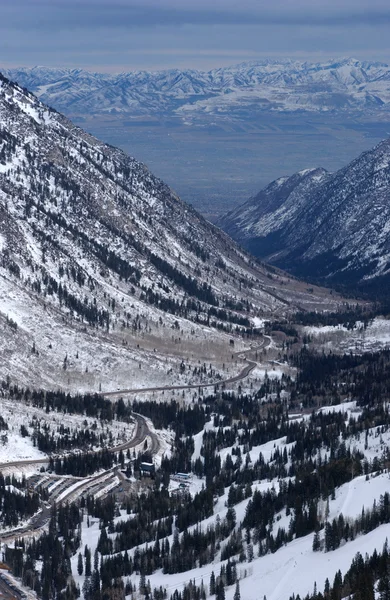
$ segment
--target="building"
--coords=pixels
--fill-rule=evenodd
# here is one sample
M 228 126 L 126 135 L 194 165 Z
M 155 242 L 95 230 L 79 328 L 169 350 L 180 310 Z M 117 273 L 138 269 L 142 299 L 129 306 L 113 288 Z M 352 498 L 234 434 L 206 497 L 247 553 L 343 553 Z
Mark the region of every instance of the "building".
M 145 462 L 141 462 L 140 465 L 140 473 L 141 477 L 145 476 L 154 477 L 155 473 L 155 465 L 152 463 Z
M 181 482 L 187 482 L 191 479 L 191 475 L 187 473 L 179 473 L 181 472 L 177 473 L 172 477 L 173 480 Z

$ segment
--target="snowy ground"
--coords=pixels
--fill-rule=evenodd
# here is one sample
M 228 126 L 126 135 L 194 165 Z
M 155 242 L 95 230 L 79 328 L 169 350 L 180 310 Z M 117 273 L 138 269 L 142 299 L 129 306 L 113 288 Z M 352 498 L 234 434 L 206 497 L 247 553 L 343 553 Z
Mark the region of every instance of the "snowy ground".
M 241 597 L 246 600 L 262 600 L 265 594 L 268 600 L 284 600 L 294 593 L 302 596 L 313 591 L 315 583 L 321 591 L 327 577 L 332 583 L 335 573 L 339 570 L 346 572 L 357 552 L 370 554 L 376 549 L 381 552 L 385 540 L 390 534 L 390 525 L 382 525 L 377 529 L 346 544 L 331 553 L 312 552 L 313 534 L 294 540 L 273 554 L 255 558 L 252 562 L 239 563 L 237 567 L 240 578 Z M 337 491 L 335 500 L 330 502 L 330 520 L 342 512 L 345 517 L 355 517 L 359 515 L 363 507 L 371 507 L 375 499 L 379 500 L 380 495 L 390 490 L 390 481 L 388 473 L 368 478 L 360 477 L 340 487 Z M 152 587 L 165 587 L 169 594 L 180 588 L 191 579 L 199 585 L 203 581 L 208 586 L 211 572 L 218 574 L 222 563 L 218 559 L 214 563 L 183 573 L 168 575 L 158 572 L 149 577 Z M 91 519 L 89 527 L 85 518 L 82 529 L 82 544 L 90 547 L 93 555 L 100 533 L 98 521 Z M 221 519 L 226 515 L 227 509 L 226 505 L 228 488 L 224 495 L 218 499 L 213 516 L 202 522 L 202 529 L 214 523 L 218 514 Z M 264 482 L 253 484 L 253 490 L 265 491 L 273 486 L 278 490 L 278 481 Z M 242 521 L 249 498 L 235 506 L 237 522 Z M 81 588 L 84 578 L 77 575 L 77 555 L 72 560 L 72 569 Z M 291 517 L 282 517 L 274 527 L 285 527 Z M 226 600 L 233 600 L 235 586 L 226 589 Z M 201 480 L 193 478 L 189 485 L 199 487 Z M 131 579 L 138 585 L 140 576 L 134 575 Z M 118 520 L 127 517 L 123 513 Z M 148 544 L 139 546 L 140 550 Z
M 293 593 L 303 596 L 313 590 L 315 583 L 321 591 L 327 577 L 331 582 L 339 568 L 344 574 L 357 552 L 372 553 L 374 549 L 381 550 L 385 540 L 390 534 L 390 525 L 383 525 L 375 530 L 343 545 L 334 552 L 312 552 L 313 534 L 294 540 L 273 554 L 257 557 L 252 561 L 237 564 L 240 581 L 241 597 L 246 600 L 262 600 L 265 594 L 268 600 L 285 600 Z M 8 441 L 0 445 L 0 462 L 26 458 L 39 458 L 43 456 L 32 444 L 31 439 L 17 436 L 22 422 L 32 433 L 32 418 L 48 422 L 53 429 L 60 423 L 76 428 L 85 426 L 85 417 L 50 414 L 2 399 L 2 416 L 9 425 Z M 345 517 L 356 518 L 365 509 L 371 508 L 385 492 L 390 492 L 390 474 L 384 473 L 357 477 L 336 490 L 334 501 L 329 498 L 329 518 L 333 519 L 342 513 Z M 390 342 L 390 320 L 376 319 L 366 330 L 347 331 L 343 328 L 304 328 L 323 346 L 366 351 L 386 347 Z M 198 584 L 203 580 L 207 588 L 212 570 L 218 576 L 221 565 L 219 553 L 212 564 L 180 574 L 168 575 L 158 571 L 149 577 L 152 588 L 161 586 L 167 589 L 168 595 L 192 579 Z M 363 451 L 368 461 L 380 457 L 390 444 L 390 431 L 383 433 L 379 428 L 368 429 L 368 436 L 360 434 L 345 441 L 348 448 Z M 272 354 L 259 357 L 257 366 L 246 380 L 232 385 L 230 389 L 249 391 L 257 386 L 266 376 L 280 378 L 287 370 L 287 366 L 271 360 Z M 270 461 L 277 447 L 289 450 L 293 444 L 286 445 L 286 438 L 282 437 L 251 449 L 249 453 L 252 463 L 257 460 L 261 451 L 266 462 Z M 100 533 L 98 521 L 83 519 L 81 552 L 86 544 L 90 547 L 93 555 Z M 199 398 L 196 390 L 144 393 L 143 398 L 166 401 L 172 398 L 188 401 Z M 226 516 L 228 488 L 216 502 L 213 516 L 202 522 L 201 527 L 205 527 Z M 342 411 L 346 420 L 360 413 L 355 402 L 346 402 L 341 405 L 321 408 L 322 412 Z M 108 427 L 115 444 L 130 438 L 131 434 L 124 424 L 115 422 Z M 164 454 L 169 455 L 173 439 L 171 432 L 157 432 L 160 439 L 160 449 L 156 459 L 157 465 Z M 226 351 L 231 357 L 224 366 L 224 374 L 230 376 L 240 371 L 245 362 L 232 354 L 228 347 Z M 141 361 L 139 385 L 150 386 L 155 380 L 155 368 L 150 375 Z M 280 480 L 254 482 L 251 489 L 263 491 L 273 487 L 278 492 Z M 205 485 L 205 480 L 194 476 L 189 479 L 187 489 L 194 495 Z M 203 431 L 194 436 L 193 460 L 201 456 Z M 235 506 L 237 522 L 243 521 L 249 498 Z M 279 527 L 287 527 L 291 518 L 282 511 L 274 524 L 274 532 Z M 77 576 L 77 554 L 72 559 L 73 573 L 82 590 L 84 577 Z M 181 378 L 174 369 L 169 375 L 172 381 L 191 381 L 188 372 Z M 223 463 L 228 454 L 232 454 L 233 446 L 218 451 Z M 147 350 L 141 357 L 150 356 L 155 358 L 156 364 L 163 359 L 153 351 Z M 179 491 L 180 482 L 171 480 L 170 492 Z M 234 586 L 226 589 L 226 600 L 233 600 Z M 165 370 L 174 362 L 173 357 L 162 362 Z M 307 420 L 311 415 L 290 415 L 290 418 Z M 323 459 L 330 455 L 324 447 L 320 452 Z M 140 575 L 134 575 L 131 580 L 138 585 Z M 214 429 L 212 421 L 206 424 L 205 430 Z M 94 425 L 91 419 L 87 427 Z M 97 423 L 103 429 L 108 426 Z M 120 518 L 129 518 L 123 513 Z M 271 351 L 278 352 L 275 346 Z
M 381 317 L 377 317 L 364 329 L 363 323 L 357 323 L 357 327 L 351 331 L 341 325 L 334 326 L 302 327 L 303 333 L 311 335 L 314 339 L 314 343 L 320 344 L 338 352 L 347 352 L 351 351 L 355 353 L 378 351 L 382 349 L 390 347 L 390 320 Z
M 228 377 L 240 371 L 240 366 L 234 371 L 236 361 L 229 343 L 231 336 L 161 312 L 163 323 L 159 321 L 160 312 L 152 309 L 114 288 L 112 293 L 117 295 L 117 305 L 139 317 L 142 330 L 137 332 L 120 327 L 120 317 L 110 332 L 86 326 L 75 320 L 60 314 L 60 310 L 40 299 L 33 301 L 29 294 L 9 277 L 0 278 L 0 324 L 3 334 L 0 340 L 0 355 L 3 359 L 0 369 L 0 376 L 25 385 L 78 392 L 114 391 L 118 389 L 152 387 L 187 384 L 201 384 L 218 381 L 218 376 Z M 236 339 L 234 353 L 248 346 L 243 341 Z M 207 372 L 194 374 L 194 369 L 206 364 Z M 182 360 L 185 368 L 180 367 Z
M 390 493 L 390 477 L 388 472 L 371 476 L 367 481 L 364 475 L 356 478 L 340 487 L 336 492 L 335 500 L 329 502 L 329 518 L 330 520 L 342 513 L 346 517 L 356 518 L 360 515 L 363 509 L 371 509 L 375 499 L 377 502 L 381 495 L 385 494 L 386 492 Z
M 335 573 L 340 569 L 345 573 L 357 552 L 372 553 L 374 549 L 381 551 L 386 537 L 390 535 L 390 525 L 383 525 L 374 531 L 342 546 L 335 551 L 327 553 L 312 551 L 313 534 L 293 541 L 273 554 L 255 558 L 252 562 L 239 564 L 241 597 L 247 600 L 262 600 L 265 594 L 268 600 L 284 600 L 294 593 L 303 596 L 313 590 L 315 583 L 321 591 L 327 577 L 332 583 Z M 356 478 L 337 489 L 334 500 L 329 499 L 329 519 L 333 519 L 342 513 L 346 517 L 355 518 L 360 515 L 363 509 L 371 508 L 385 492 L 390 492 L 390 479 L 388 471 Z M 212 570 L 217 575 L 222 564 L 218 559 L 209 565 L 183 574 L 165 575 L 160 572 L 153 574 L 150 578 L 152 586 L 162 586 L 167 588 L 168 594 L 180 588 L 191 579 L 200 584 L 202 580 L 207 586 Z M 371 428 L 366 442 L 363 435 L 352 438 L 346 442 L 350 447 L 364 451 L 369 461 L 380 455 L 390 442 L 390 432 L 381 434 L 378 428 Z M 286 445 L 286 438 L 279 438 L 261 446 L 253 447 L 250 453 L 251 461 L 256 460 L 261 452 L 266 462 L 270 460 L 276 447 L 290 449 L 292 444 Z M 202 522 L 202 529 L 215 522 L 218 514 L 221 519 L 226 515 L 228 488 L 224 495 L 218 499 L 213 516 Z M 347 402 L 339 406 L 322 408 L 323 412 L 344 411 L 346 419 L 359 414 L 355 402 Z M 272 487 L 278 492 L 280 482 L 275 480 L 253 483 L 252 490 L 258 489 L 264 491 Z M 287 528 L 291 517 L 281 512 L 274 524 L 274 532 L 279 527 Z M 234 507 L 238 523 L 242 521 L 249 500 L 245 500 Z M 195 449 L 193 455 L 193 460 L 200 455 L 201 443 L 203 432 L 194 436 Z M 193 493 L 201 487 L 202 480 L 192 477 L 189 483 L 189 488 Z M 232 446 L 219 451 L 222 462 L 232 450 Z M 235 587 L 226 589 L 226 600 L 232 600 Z M 209 422 L 206 429 L 214 429 Z
M 132 438 L 134 430 L 134 423 L 129 424 L 113 420 L 109 423 L 103 423 L 99 420 L 82 415 L 72 415 L 55 412 L 46 413 L 43 409 L 36 408 L 23 402 L 18 402 L 4 398 L 1 398 L 1 415 L 8 425 L 8 430 L 3 430 L 0 435 L 0 463 L 12 462 L 20 460 L 45 458 L 46 455 L 41 452 L 34 446 L 32 436 L 35 427 L 39 425 L 42 429 L 45 425 L 49 426 L 55 437 L 59 435 L 57 430 L 60 426 L 69 427 L 72 432 L 88 429 L 93 430 L 96 435 L 105 434 L 107 441 L 107 446 L 115 446 Z M 23 424 L 29 433 L 29 437 L 22 437 L 19 430 Z
M 256 554 L 251 562 L 238 563 L 237 568 L 240 579 L 241 597 L 246 600 L 262 600 L 265 594 L 268 600 L 284 600 L 294 593 L 303 596 L 313 590 L 315 583 L 321 591 L 327 577 L 331 582 L 339 568 L 345 574 L 357 552 L 372 553 L 374 549 L 381 550 L 385 540 L 390 534 L 390 525 L 384 525 L 371 532 L 345 544 L 334 552 L 312 552 L 313 534 L 294 540 L 274 553 L 259 558 Z M 374 502 L 379 502 L 381 495 L 390 491 L 390 479 L 388 471 L 367 476 L 359 476 L 337 489 L 334 500 L 329 499 L 329 520 L 338 517 L 341 513 L 347 518 L 356 518 L 363 509 L 371 508 Z M 162 586 L 167 589 L 168 595 L 179 589 L 191 579 L 200 584 L 202 579 L 207 589 L 212 570 L 217 576 L 222 565 L 219 552 L 213 563 L 181 574 L 169 575 L 157 572 L 149 577 L 152 587 Z M 368 431 L 367 440 L 363 434 L 346 440 L 347 446 L 364 451 L 369 460 L 379 456 L 390 443 L 390 432 L 381 433 L 380 428 L 373 428 Z M 293 444 L 286 444 L 286 438 L 282 437 L 251 449 L 250 458 L 252 462 L 257 461 L 260 451 L 266 462 L 271 461 L 276 448 L 289 450 Z M 100 535 L 99 520 L 85 517 L 83 522 L 81 552 L 86 544 L 90 547 L 93 555 Z M 225 488 L 224 494 L 217 499 L 212 516 L 202 522 L 202 530 L 226 516 L 229 489 Z M 11 425 L 9 435 L 13 435 L 12 427 L 20 426 L 23 411 L 16 406 L 6 402 L 4 415 Z M 354 402 L 346 402 L 339 406 L 322 408 L 322 412 L 339 411 L 344 412 L 346 420 L 359 413 Z M 252 491 L 265 491 L 272 488 L 278 493 L 281 481 L 276 479 L 253 482 Z M 157 464 L 163 454 L 169 454 L 172 441 L 171 432 L 157 432 L 160 439 L 160 449 Z M 46 414 L 30 407 L 25 421 L 31 420 L 34 410 L 37 418 L 47 418 L 53 426 L 60 417 L 55 413 Z M 283 509 L 275 519 L 273 529 L 275 533 L 279 527 L 288 528 L 291 517 Z M 186 488 L 193 494 L 197 493 L 205 483 L 204 479 L 191 475 Z M 242 522 L 250 498 L 235 505 L 237 523 Z M 203 431 L 194 436 L 193 461 L 200 456 Z M 82 590 L 84 576 L 77 575 L 77 553 L 72 559 L 72 568 L 76 581 Z M 112 429 L 113 436 L 120 440 L 123 424 L 114 422 Z M 32 455 L 34 448 L 20 445 L 19 456 Z M 232 452 L 233 446 L 218 451 L 223 462 Z M 109 480 L 98 493 L 107 493 L 116 482 Z M 82 418 L 60 415 L 73 421 L 73 426 L 82 425 Z M 179 490 L 180 482 L 171 479 L 170 492 Z M 233 600 L 234 590 L 234 586 L 226 589 L 226 600 Z M 139 573 L 131 577 L 134 584 L 139 584 Z M 206 423 L 206 430 L 214 430 L 213 421 Z M 123 510 L 116 520 L 129 518 Z M 3 449 L 3 459 L 7 461 L 7 452 Z M 75 493 L 80 482 L 74 482 Z M 327 451 L 322 449 L 321 456 L 327 455 Z M 53 481 L 52 486 L 60 485 L 57 481 Z M 64 493 L 69 495 L 69 486 Z M 24 438 L 27 445 L 30 438 Z M 325 501 L 321 509 L 325 510 Z M 128 554 L 134 553 L 135 547 Z M 304 419 L 311 418 L 305 414 Z

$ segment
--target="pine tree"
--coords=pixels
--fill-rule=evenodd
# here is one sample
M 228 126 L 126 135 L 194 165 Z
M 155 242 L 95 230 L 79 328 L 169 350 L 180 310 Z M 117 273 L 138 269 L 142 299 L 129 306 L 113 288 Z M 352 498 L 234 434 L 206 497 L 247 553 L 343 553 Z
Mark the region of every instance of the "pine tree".
M 235 592 L 234 595 L 233 600 L 241 600 L 240 589 L 239 582 L 237 579 Z
M 254 554 L 253 545 L 250 543 L 247 548 L 247 558 L 248 562 L 252 562 L 254 557 Z
M 314 534 L 312 549 L 315 552 L 320 550 L 320 536 L 318 528 L 317 528 Z
M 82 555 L 80 552 L 78 555 L 77 571 L 80 576 L 83 574 L 83 562 Z
M 215 575 L 213 570 L 210 577 L 210 586 L 209 584 L 210 591 L 210 595 L 214 595 L 216 593 L 215 580 Z
M 216 600 L 225 600 L 225 592 L 224 585 L 222 579 L 220 579 L 216 586 Z
M 140 593 L 144 595 L 146 594 L 146 580 L 145 573 L 141 572 L 140 578 L 139 589 Z
M 100 596 L 100 578 L 98 570 L 94 570 L 91 577 L 91 591 L 94 600 L 99 600 Z
M 85 577 L 82 590 L 83 590 L 83 595 L 85 599 L 86 600 L 87 600 L 90 598 L 91 598 L 92 591 L 90 577 Z
M 338 570 L 335 576 L 331 593 L 331 596 L 332 600 L 341 600 L 342 580 L 342 575 L 340 570 Z
M 89 549 L 87 545 L 86 545 L 84 550 L 85 562 L 85 575 L 86 577 L 90 577 L 91 575 L 91 550 Z
M 333 533 L 331 524 L 328 522 L 326 522 L 325 529 L 325 553 L 334 549 L 333 544 Z
M 390 600 L 390 569 L 388 564 L 386 571 L 379 580 L 378 582 L 378 586 L 379 596 L 380 600 Z
M 328 578 L 326 578 L 324 589 L 324 592 L 325 598 L 329 597 L 330 589 L 330 583 Z

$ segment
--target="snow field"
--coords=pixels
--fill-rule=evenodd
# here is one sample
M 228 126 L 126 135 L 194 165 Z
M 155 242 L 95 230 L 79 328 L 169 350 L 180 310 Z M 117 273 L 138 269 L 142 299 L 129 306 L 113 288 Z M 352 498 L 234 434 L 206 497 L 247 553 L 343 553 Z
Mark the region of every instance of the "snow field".
M 265 594 L 268 600 L 284 600 L 294 593 L 304 595 L 312 591 L 315 583 L 320 591 L 323 587 L 327 577 L 332 583 L 335 573 L 340 569 L 345 574 L 357 552 L 372 553 L 374 549 L 380 551 L 386 538 L 390 533 L 390 525 L 383 525 L 366 535 L 360 535 L 352 542 L 345 543 L 334 552 L 312 552 L 313 534 L 294 540 L 274 553 L 259 557 L 255 556 L 254 561 L 236 564 L 240 580 L 241 597 L 247 600 L 262 600 Z M 388 472 L 371 474 L 367 479 L 365 475 L 358 477 L 336 489 L 335 500 L 329 499 L 329 519 L 336 518 L 342 513 L 345 518 L 353 519 L 360 515 L 363 508 L 368 509 L 386 492 L 390 492 L 390 480 Z M 190 579 L 199 584 L 203 581 L 207 588 L 212 570 L 218 576 L 222 563 L 219 558 L 226 541 L 222 541 L 220 551 L 212 564 L 183 573 L 168 575 L 159 571 L 149 576 L 152 588 L 161 586 L 167 589 L 168 595 L 176 589 L 181 589 Z M 390 433 L 381 433 L 377 427 L 369 430 L 367 444 L 364 435 L 346 440 L 347 447 L 362 449 L 370 460 L 380 455 L 385 444 L 390 443 Z M 282 437 L 251 449 L 250 458 L 252 462 L 256 461 L 261 451 L 266 462 L 270 461 L 276 448 L 290 450 L 294 444 L 286 444 L 286 438 Z M 226 516 L 229 488 L 225 488 L 224 494 L 216 500 L 213 515 L 199 524 L 190 527 L 189 531 L 199 527 L 204 530 Z M 96 523 L 91 523 L 89 529 L 84 519 L 82 530 L 82 550 L 86 543 L 94 553 L 100 532 Z M 345 413 L 346 420 L 359 414 L 355 402 L 346 402 L 341 405 L 322 408 L 323 412 L 339 411 Z M 253 482 L 252 493 L 256 490 L 263 492 L 273 488 L 277 494 L 282 480 Z M 279 528 L 287 529 L 293 514 L 287 515 L 283 509 L 274 519 L 273 528 L 275 534 Z M 235 506 L 237 526 L 243 521 L 250 497 Z M 204 484 L 204 480 L 192 475 L 188 483 L 188 490 L 194 495 Z M 202 444 L 203 431 L 194 436 L 195 447 L 192 459 L 199 458 Z M 236 445 L 219 451 L 222 463 Z M 233 600 L 234 590 L 234 586 L 225 590 L 227 600 Z M 179 483 L 171 480 L 170 491 L 177 490 Z M 134 584 L 139 585 L 139 575 L 135 574 L 131 578 Z M 123 512 L 116 520 L 132 518 Z M 211 421 L 206 424 L 205 430 L 215 429 Z M 79 578 L 74 567 L 76 579 L 82 587 L 83 577 Z M 77 556 L 72 558 L 72 565 L 76 567 Z M 129 555 L 134 554 L 136 547 L 128 551 Z M 327 455 L 326 449 L 321 449 L 321 455 Z M 141 550 L 151 543 L 137 547 Z M 324 511 L 326 502 L 322 502 Z M 168 539 L 172 543 L 172 534 Z
M 390 320 L 380 317 L 376 317 L 373 321 L 369 323 L 365 330 L 363 324 L 358 322 L 356 329 L 349 330 L 342 325 L 330 326 L 319 326 L 303 327 L 301 331 L 314 337 L 316 341 L 331 349 L 341 353 L 347 353 L 351 351 L 358 354 L 366 352 L 378 351 L 390 347 Z
M 108 423 L 102 423 L 100 420 L 82 415 L 54 412 L 46 413 L 45 409 L 40 409 L 26 403 L 2 398 L 1 402 L 2 408 L 2 416 L 7 423 L 9 429 L 1 431 L 0 440 L 0 463 L 13 462 L 18 460 L 43 459 L 48 456 L 33 446 L 32 435 L 34 431 L 34 425 L 40 424 L 41 428 L 45 425 L 49 425 L 52 432 L 56 438 L 60 435 L 57 430 L 60 426 L 69 427 L 71 432 L 90 429 L 98 436 L 104 433 L 111 441 L 110 446 L 115 446 L 129 440 L 134 436 L 135 423 L 129 424 L 114 420 Z M 29 433 L 29 437 L 22 437 L 20 433 L 20 425 L 24 425 Z M 9 441 L 2 443 L 5 435 Z

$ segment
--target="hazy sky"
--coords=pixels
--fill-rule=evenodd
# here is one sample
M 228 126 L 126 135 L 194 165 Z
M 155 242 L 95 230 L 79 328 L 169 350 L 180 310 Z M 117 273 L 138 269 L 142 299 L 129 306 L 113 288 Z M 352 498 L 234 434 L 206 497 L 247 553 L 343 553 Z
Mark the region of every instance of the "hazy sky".
M 312 60 L 320 60 L 337 56 L 349 56 L 390 61 L 390 0 L 124 0 L 0 0 L 0 63 L 4 66 L 39 65 L 77 67 L 91 70 L 114 72 L 127 70 L 184 67 L 204 69 L 268 57 L 287 57 Z

